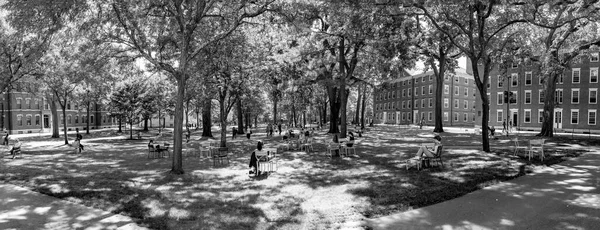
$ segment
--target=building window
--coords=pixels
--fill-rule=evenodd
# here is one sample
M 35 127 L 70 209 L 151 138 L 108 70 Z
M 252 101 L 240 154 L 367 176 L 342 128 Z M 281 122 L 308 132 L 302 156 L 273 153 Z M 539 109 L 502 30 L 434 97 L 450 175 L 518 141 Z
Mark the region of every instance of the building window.
M 579 113 L 578 109 L 572 109 L 571 112 L 571 124 L 578 124 L 578 119 Z
M 525 109 L 524 112 L 524 123 L 531 123 L 531 110 L 529 109 Z
M 22 99 L 21 98 L 17 98 L 16 100 L 17 104 L 17 109 L 21 109 L 22 107 L 21 102 L 22 104 Z
M 426 107 L 425 100 L 426 99 L 421 99 L 421 108 L 425 108 Z
M 421 95 L 425 95 L 426 93 L 425 86 L 422 86 L 421 89 L 422 92 Z
M 23 124 L 22 119 L 22 115 L 17 115 L 17 124 L 18 126 L 22 126 Z
M 433 102 L 432 98 L 429 98 L 429 108 L 432 108 L 433 106 Z
M 75 124 L 78 124 L 79 122 L 79 117 L 80 116 L 76 115 L 74 121 Z M 381 110 L 381 104 L 378 104 L 378 110 Z
M 598 69 L 597 67 L 595 68 L 590 68 L 590 83 L 598 83 Z
M 448 112 L 444 112 L 444 121 L 449 121 L 449 117 Z
M 464 103 L 464 109 L 468 109 L 468 101 L 466 100 L 465 99 L 463 105 Z
M 405 101 L 402 101 L 402 109 L 405 109 L 406 108 Z
M 409 92 L 407 92 L 409 97 L 411 96 L 411 89 L 410 87 L 407 91 Z
M 465 87 L 465 89 L 464 96 L 467 97 L 468 95 L 468 88 Z
M 32 122 L 31 124 L 32 120 L 32 116 L 31 115 L 27 115 L 26 118 L 26 125 L 31 126 Z
M 532 83 L 532 72 L 526 72 L 525 75 L 525 85 L 531 85 Z
M 402 85 L 405 86 L 406 85 L 406 81 L 402 81 Z
M 564 103 L 563 102 L 563 89 L 556 89 L 555 92 L 555 103 L 560 104 Z
M 531 90 L 526 90 L 524 96 L 525 100 L 525 104 L 531 104 Z
M 459 108 L 459 100 L 458 99 L 454 99 L 454 103 L 452 104 L 454 104 L 454 108 Z
M 71 109 L 71 105 L 69 102 L 66 107 L 68 107 L 65 109 L 70 110 Z
M 599 54 L 597 53 L 591 53 L 590 56 L 590 62 L 598 62 L 599 58 Z
M 448 98 L 444 98 L 444 108 L 449 108 L 449 99 Z
M 407 114 L 403 113 L 402 114 L 402 121 L 405 121 L 406 117 L 405 115 Z
M 588 112 L 588 125 L 595 125 L 596 123 L 596 109 L 589 109 Z
M 512 91 L 513 95 L 509 100 L 510 100 L 510 103 L 515 104 L 516 104 L 518 100 L 518 96 L 517 91 Z
M 454 117 L 453 115 L 454 119 L 454 121 L 458 121 L 459 119 L 459 113 L 454 113 Z
M 511 73 L 511 86 L 518 86 L 518 75 L 517 73 L 513 73 L 512 75 Z
M 26 98 L 25 100 L 26 108 L 31 109 L 31 102 L 30 104 L 31 100 L 30 98 Z
M 542 123 L 543 121 L 543 113 L 544 115 L 543 109 L 539 109 L 538 112 L 538 123 Z
M 465 123 L 466 122 L 468 121 L 468 114 L 466 113 L 465 112 L 463 117 L 465 118 L 463 119 Z
M 71 124 L 72 120 L 71 121 L 72 117 L 73 116 L 69 115 L 67 117 L 67 124 Z
M 444 94 L 449 94 L 449 86 L 448 85 L 444 85 Z
M 468 78 L 464 78 L 464 83 L 467 84 L 468 84 Z
M 402 97 L 405 97 L 406 95 L 405 89 L 403 89 L 402 92 Z
M 411 101 L 407 101 L 407 108 L 410 109 L 411 109 Z
M 459 86 L 454 86 L 454 95 L 459 95 L 459 90 L 460 92 L 459 87 Z
M 589 94 L 589 104 L 596 104 L 597 102 L 597 88 L 590 88 L 589 91 L 590 91 Z
M 418 87 L 415 87 L 414 90 L 414 95 L 417 96 L 418 96 Z
M 502 88 L 503 86 L 503 80 L 501 75 L 498 75 L 497 78 L 497 86 L 498 88 Z
M 579 102 L 579 90 L 578 88 L 574 88 L 573 90 L 572 88 L 571 103 L 574 104 L 578 104 Z
M 573 68 L 572 71 L 572 83 L 580 83 L 580 68 Z
M 503 122 L 503 110 L 497 110 L 497 122 Z
M 419 100 L 414 100 L 414 108 L 418 108 L 418 103 L 419 105 L 418 101 Z
M 428 87 L 429 90 L 429 94 L 432 94 L 433 93 L 433 89 L 432 85 L 429 85 L 429 89 Z
M 35 118 L 35 125 L 40 125 L 40 115 L 36 115 Z
M 454 80 L 457 84 L 459 82 L 459 78 L 457 75 L 455 78 L 454 76 Z
M 564 76 L 561 72 L 561 74 L 559 74 L 558 79 L 558 84 L 563 84 L 564 82 Z
M 498 92 L 497 95 L 497 105 L 502 105 L 504 100 L 504 93 L 502 92 Z

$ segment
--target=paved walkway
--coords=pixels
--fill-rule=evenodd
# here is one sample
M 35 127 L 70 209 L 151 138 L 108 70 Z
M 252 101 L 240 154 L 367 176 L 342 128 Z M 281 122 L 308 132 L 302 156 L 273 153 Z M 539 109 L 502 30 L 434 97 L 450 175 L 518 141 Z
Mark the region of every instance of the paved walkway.
M 0 229 L 117 229 L 121 230 L 146 229 L 136 225 L 130 217 L 115 214 L 77 204 L 31 191 L 22 187 L 6 184 L 0 184 Z
M 530 174 L 473 192 L 462 197 L 426 207 L 375 219 L 367 219 L 361 224 L 377 229 L 598 229 L 600 225 L 600 150 L 596 149 L 577 158 L 537 170 Z

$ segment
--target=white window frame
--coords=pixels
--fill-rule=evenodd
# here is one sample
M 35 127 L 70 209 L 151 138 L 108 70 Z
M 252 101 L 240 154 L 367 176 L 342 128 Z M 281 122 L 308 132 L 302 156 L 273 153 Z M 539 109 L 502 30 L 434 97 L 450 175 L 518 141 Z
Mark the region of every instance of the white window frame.
M 579 124 L 579 109 L 571 109 L 570 118 L 571 118 L 570 120 L 570 124 Z M 575 116 L 577 123 L 573 123 L 573 116 L 574 118 L 573 114 L 574 112 L 578 114 L 577 115 L 576 118 Z
M 421 99 L 421 108 L 426 108 L 425 103 L 425 99 Z
M 446 85 L 445 83 L 444 88 L 444 94 L 449 94 L 449 85 Z
M 503 86 L 503 80 L 501 75 L 497 75 L 497 88 L 502 88 Z
M 563 102 L 563 95 L 564 97 L 563 89 L 561 88 L 557 89 L 555 89 L 555 102 L 557 102 L 557 104 L 562 104 Z
M 454 112 L 454 114 L 453 118 L 455 122 L 458 122 L 459 120 L 459 116 L 460 116 L 458 112 Z
M 590 88 L 589 90 L 588 99 L 589 97 L 588 102 L 590 104 L 597 104 L 598 100 L 598 89 L 596 88 Z M 595 97 L 593 99 L 596 101 L 592 102 L 592 92 L 595 92 Z
M 543 114 L 544 110 L 542 109 L 538 109 L 538 123 L 543 123 Z
M 524 123 L 531 123 L 532 117 L 531 109 L 524 109 L 524 113 L 523 120 L 524 118 Z M 528 116 L 529 114 L 529 121 L 527 121 L 527 116 L 528 118 L 527 114 Z
M 464 105 L 464 109 L 468 109 L 468 100 L 464 100 L 463 105 Z
M 572 71 L 572 82 L 573 84 L 577 84 L 581 82 L 581 73 L 580 68 L 573 68 Z M 576 77 L 575 79 L 576 74 L 577 72 L 577 81 L 575 81 Z
M 571 104 L 579 104 L 580 102 L 580 89 L 578 88 L 574 88 L 570 91 L 572 92 L 571 95 Z M 577 92 L 577 97 L 574 96 L 575 92 Z M 574 101 L 575 98 L 577 98 L 577 102 Z
M 418 108 L 419 102 L 418 104 L 418 99 L 415 99 L 414 102 L 414 108 Z
M 428 121 L 432 121 L 433 115 L 433 113 L 432 112 L 428 112 Z
M 454 91 L 455 89 L 454 95 L 459 95 L 460 93 L 460 87 L 458 86 L 454 86 Z
M 429 85 L 429 94 L 432 94 L 433 92 L 433 86 L 431 85 Z
M 449 121 L 449 116 L 448 112 L 444 112 L 444 121 Z
M 426 94 L 425 87 L 426 86 L 422 86 L 421 89 L 421 95 L 425 95 Z
M 504 97 L 503 99 L 504 95 L 504 92 L 497 92 L 497 105 L 503 105 Z
M 418 87 L 414 87 L 414 96 L 418 96 Z
M 503 111 L 502 109 L 498 109 L 496 114 L 497 118 L 497 122 L 503 122 L 503 118 L 504 114 L 503 116 Z
M 590 81 L 588 82 L 593 83 L 598 83 L 598 74 L 599 68 L 597 67 L 592 67 L 594 68 L 590 68 Z M 592 76 L 595 76 L 595 81 L 592 81 Z M 595 73 L 594 75 L 591 73 Z
M 511 87 L 517 87 L 518 85 L 519 77 L 518 73 L 512 73 L 511 76 L 511 84 L 510 82 Z
M 444 108 L 449 108 L 449 99 L 448 98 L 444 98 Z
M 407 94 L 410 98 L 411 95 L 411 92 L 412 88 L 410 88 L 407 90 Z
M 530 71 L 526 72 L 525 73 L 525 83 L 524 83 L 527 87 L 527 85 L 532 85 L 532 72 Z M 529 84 L 527 82 L 529 79 Z
M 531 104 L 532 98 L 532 91 L 530 90 L 525 90 L 524 93 L 524 104 Z M 528 97 L 527 97 L 529 94 L 529 102 L 527 102 Z
M 463 116 L 464 114 L 463 118 L 464 116 L 464 120 L 462 121 L 467 122 L 468 120 L 468 113 L 464 113 Z
M 597 123 L 596 116 L 597 118 L 597 110 L 595 109 L 588 109 L 588 125 L 596 125 Z M 591 116 L 592 118 L 591 113 L 593 113 L 594 122 L 592 124 L 590 121 Z
M 454 108 L 459 108 L 459 103 L 460 105 L 459 100 L 460 99 L 454 99 L 453 103 L 454 103 L 453 107 L 454 105 Z
M 469 93 L 468 95 L 468 91 L 469 91 L 467 87 L 465 87 L 465 92 L 464 96 L 467 97 L 468 97 Z
M 433 99 L 431 98 L 429 98 L 429 108 L 432 108 L 433 106 Z

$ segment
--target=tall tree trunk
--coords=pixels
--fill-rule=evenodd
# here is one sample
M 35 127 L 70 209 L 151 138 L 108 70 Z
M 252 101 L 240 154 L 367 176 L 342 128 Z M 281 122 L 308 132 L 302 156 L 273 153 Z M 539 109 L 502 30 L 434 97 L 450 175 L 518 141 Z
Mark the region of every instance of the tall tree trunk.
M 364 128 L 365 126 L 365 120 L 366 104 L 367 92 L 367 88 L 366 83 L 364 86 L 362 100 L 361 113 L 361 117 L 360 121 L 361 125 L 361 128 Z
M 67 133 L 66 115 L 66 105 L 67 101 L 65 98 L 64 103 L 65 104 L 61 104 L 62 111 L 63 117 L 62 116 L 63 127 L 63 131 L 64 135 L 65 145 L 69 145 Z
M 296 109 L 294 104 L 292 104 L 292 109 L 293 125 L 295 127 L 297 127 L 297 118 Z
M 88 100 L 86 110 L 87 117 L 86 128 L 86 134 L 90 134 L 89 129 L 90 131 L 90 103 Z
M 132 135 L 133 131 L 133 127 L 132 129 L 133 123 L 133 119 L 130 123 L 130 138 L 128 139 L 133 140 L 133 133 Z
M 173 149 L 172 166 L 171 173 L 176 174 L 183 174 L 184 172 L 182 164 L 183 160 L 182 161 L 183 127 L 184 103 L 186 81 L 187 77 L 186 74 L 186 68 L 184 64 L 179 64 L 181 65 L 178 72 L 177 71 L 178 76 L 176 76 L 177 88 L 177 93 L 175 107 L 173 142 L 174 141 Z M 182 51 L 180 63 L 185 63 L 187 58 L 187 48 L 188 47 L 184 46 Z M 187 42 L 183 42 L 183 44 L 188 44 Z
M 202 136 L 205 137 L 213 137 L 211 129 L 212 127 L 211 115 L 212 109 L 212 102 L 209 98 L 203 103 L 202 118 L 202 130 L 203 128 Z
M 244 130 L 244 126 L 243 115 L 241 98 L 238 98 L 236 101 L 237 122 L 238 129 L 237 132 L 239 134 L 245 134 Z
M 13 133 L 12 113 L 12 108 L 11 87 L 13 86 L 9 85 L 8 87 L 6 96 L 7 100 L 7 128 L 8 133 L 12 135 Z M 53 134 L 52 138 L 57 138 L 59 137 L 58 132 L 58 125 L 56 125 L 56 137 L 53 132 Z
M 118 119 L 118 131 L 116 132 L 121 133 L 122 131 L 122 119 L 120 116 Z
M 439 71 L 432 59 L 430 64 L 434 71 L 434 75 L 436 76 L 435 93 L 435 118 L 434 116 L 435 123 L 434 132 L 440 133 L 444 132 L 443 125 L 443 102 L 442 104 L 443 98 L 444 76 L 446 65 L 445 61 L 439 64 Z M 445 58 L 442 59 L 445 60 Z
M 544 101 L 543 120 L 541 130 L 536 136 L 549 137 L 553 137 L 554 110 L 555 104 L 555 93 L 551 93 L 556 91 L 556 84 L 559 77 L 560 73 L 556 72 L 553 72 L 546 76 L 546 80 L 544 84 Z
M 148 131 L 148 123 L 149 119 L 148 117 L 144 117 L 144 126 L 143 131 Z
M 161 118 L 162 118 L 161 114 L 162 115 L 160 108 L 158 111 L 158 127 L 159 133 L 161 133 L 162 127 L 161 122 L 162 122 Z
M 303 127 L 306 127 L 306 121 L 307 123 L 306 118 L 306 111 L 304 110 L 302 115 L 303 117 Z
M 471 63 L 475 80 L 476 85 L 480 94 L 481 101 L 482 105 L 482 128 L 481 126 L 482 132 L 482 146 L 484 152 L 490 152 L 489 140 L 488 131 L 489 109 L 489 99 L 487 96 L 487 84 L 489 81 L 489 74 L 490 70 L 491 60 L 486 60 L 483 66 L 483 79 L 482 81 L 479 75 L 479 70 L 477 61 L 472 61 Z M 469 57 L 473 60 L 478 60 L 473 57 Z
M 220 114 L 219 114 L 221 130 L 220 133 L 220 147 L 226 147 L 226 143 L 227 123 L 227 118 L 225 104 L 225 96 L 223 96 L 219 102 L 220 110 Z
M 48 101 L 48 102 L 50 106 L 53 119 L 52 120 L 52 138 L 58 138 L 60 137 L 59 132 L 59 123 L 60 119 L 58 115 L 58 107 L 55 100 L 55 98 L 53 95 L 52 100 Z
M 278 99 L 274 97 L 273 104 L 273 122 L 277 122 L 277 113 Z
M 254 118 L 254 123 L 255 123 L 254 127 L 258 128 L 257 121 L 258 123 L 258 115 L 255 115 Z
M 199 129 L 200 119 L 200 111 L 197 107 L 196 109 L 196 121 L 195 130 L 198 130 Z
M 185 125 L 186 131 L 188 135 L 190 134 L 189 125 L 189 106 L 190 100 L 188 100 L 186 101 L 185 110 L 185 114 L 184 112 L 185 120 Z
M 340 109 L 340 99 L 338 95 L 339 93 L 339 89 L 335 87 L 331 86 L 327 86 L 328 90 L 330 109 L 329 124 L 330 122 L 328 134 L 329 133 L 339 133 L 338 122 L 339 113 Z
M 354 124 L 359 124 L 360 114 L 361 103 L 362 95 L 362 86 L 359 85 L 358 88 L 358 95 L 355 114 L 354 120 Z

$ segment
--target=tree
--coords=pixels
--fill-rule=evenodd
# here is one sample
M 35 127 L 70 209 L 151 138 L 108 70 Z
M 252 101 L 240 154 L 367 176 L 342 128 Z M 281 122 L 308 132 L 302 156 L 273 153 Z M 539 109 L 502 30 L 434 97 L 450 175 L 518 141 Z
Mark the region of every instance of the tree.
M 222 1 L 193 0 L 189 1 L 167 0 L 159 1 L 147 0 L 132 2 L 121 0 L 113 0 L 102 7 L 109 8 L 112 13 L 103 19 L 111 23 L 105 34 L 108 41 L 120 43 L 124 49 L 144 58 L 157 68 L 168 73 L 177 84 L 177 91 L 175 108 L 174 155 L 171 173 L 183 174 L 182 161 L 182 136 L 185 89 L 191 63 L 204 49 L 227 37 L 249 18 L 255 17 L 267 11 L 273 0 L 246 1 L 238 1 L 234 0 Z
M 555 97 L 556 85 L 559 78 L 570 65 L 575 58 L 585 55 L 586 50 L 597 48 L 600 44 L 600 37 L 598 30 L 600 3 L 596 1 L 586 1 L 582 0 L 574 1 L 554 1 L 550 2 L 535 0 L 531 0 L 520 6 L 523 14 L 531 26 L 527 28 L 528 40 L 521 42 L 524 52 L 536 55 L 525 60 L 526 61 L 534 60 L 538 62 L 544 81 L 544 103 L 543 122 L 539 136 L 552 137 L 554 129 L 553 124 L 554 119 Z
M 443 1 L 436 0 L 413 3 L 413 6 L 419 9 L 428 18 L 435 28 L 447 36 L 450 41 L 455 46 L 470 59 L 473 70 L 474 80 L 479 92 L 479 95 L 482 100 L 482 135 L 483 151 L 490 152 L 488 132 L 489 108 L 489 99 L 487 96 L 487 85 L 489 82 L 489 75 L 493 66 L 492 57 L 497 56 L 499 52 L 503 52 L 506 45 L 512 41 L 512 35 L 504 33 L 507 28 L 518 23 L 525 22 L 519 16 L 514 7 L 510 7 L 506 5 L 502 5 L 500 1 L 491 1 L 487 2 L 462 0 L 457 2 L 447 3 Z
M 130 139 L 133 139 L 133 124 L 139 122 L 140 116 L 143 112 L 143 103 L 145 99 L 146 86 L 138 80 L 130 80 L 122 83 L 122 85 L 117 86 L 117 88 L 112 94 L 110 98 L 110 106 L 116 110 L 120 116 L 120 118 L 125 119 L 125 122 L 129 124 L 130 128 Z

